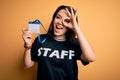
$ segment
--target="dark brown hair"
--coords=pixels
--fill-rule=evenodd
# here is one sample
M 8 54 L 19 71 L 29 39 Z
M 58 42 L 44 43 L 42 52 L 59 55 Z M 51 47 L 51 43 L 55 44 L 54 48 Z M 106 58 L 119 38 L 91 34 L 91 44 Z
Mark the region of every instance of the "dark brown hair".
M 50 35 L 54 36 L 54 30 L 53 23 L 55 18 L 57 14 L 61 9 L 65 9 L 66 11 L 66 7 L 68 9 L 71 14 L 71 7 L 69 6 L 62 5 L 60 6 L 56 9 L 56 10 L 53 15 L 52 20 L 49 27 L 48 32 L 48 34 L 52 34 Z M 66 35 L 66 39 L 69 40 L 71 40 L 75 38 L 75 32 L 73 30 L 69 29 L 68 30 L 65 35 Z M 72 8 L 75 15 L 76 12 L 74 8 Z M 76 19 L 76 20 L 78 24 L 78 16 Z

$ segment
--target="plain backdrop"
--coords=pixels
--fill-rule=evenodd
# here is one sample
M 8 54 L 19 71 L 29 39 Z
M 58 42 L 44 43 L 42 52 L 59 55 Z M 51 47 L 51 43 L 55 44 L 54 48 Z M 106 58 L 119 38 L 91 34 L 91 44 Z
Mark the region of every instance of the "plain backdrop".
M 80 61 L 78 61 L 79 73 L 79 80 L 120 80 L 120 57 L 119 59 L 120 53 L 120 0 L 0 0 L 0 80 L 36 80 L 36 72 L 37 66 L 36 64 L 33 68 L 26 70 L 24 69 L 24 65 L 23 60 L 24 52 L 23 41 L 21 36 L 22 34 L 22 28 L 27 28 L 28 26 L 28 21 L 32 21 L 36 19 L 40 19 L 47 30 L 48 28 L 53 14 L 57 7 L 61 5 L 69 5 L 73 7 L 78 10 L 79 24 L 79 25 L 87 39 L 91 45 L 95 53 L 96 58 L 95 62 L 91 63 L 87 66 L 83 66 Z M 42 29 L 41 29 L 41 33 L 47 33 Z M 38 35 L 34 35 L 35 38 Z

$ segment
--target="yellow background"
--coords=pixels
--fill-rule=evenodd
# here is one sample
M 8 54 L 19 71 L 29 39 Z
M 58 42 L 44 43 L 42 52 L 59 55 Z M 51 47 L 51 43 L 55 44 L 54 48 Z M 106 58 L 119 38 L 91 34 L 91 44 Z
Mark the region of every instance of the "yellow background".
M 21 36 L 22 32 L 22 28 L 27 27 L 28 27 L 27 22 L 30 21 L 37 19 L 40 19 L 46 28 L 48 29 L 52 16 L 52 15 L 57 7 L 62 4 L 74 6 L 73 7 L 78 10 L 79 20 L 79 24 L 89 42 L 94 50 L 96 58 L 96 61 L 92 63 L 87 66 L 83 66 L 80 62 L 78 62 L 79 66 L 79 79 L 82 80 L 120 80 L 120 51 L 120 1 L 118 0 L 0 0 L 0 80 L 35 80 L 36 78 L 36 68 L 38 67 L 34 66 L 33 68 L 26 70 L 24 70 L 23 65 L 23 55 L 24 50 L 23 45 L 23 41 Z M 40 32 L 45 33 L 44 29 Z

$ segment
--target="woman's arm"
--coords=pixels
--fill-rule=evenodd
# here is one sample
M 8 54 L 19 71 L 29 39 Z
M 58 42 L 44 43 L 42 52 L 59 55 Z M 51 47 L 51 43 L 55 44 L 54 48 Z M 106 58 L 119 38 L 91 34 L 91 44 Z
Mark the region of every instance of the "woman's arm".
M 24 59 L 25 69 L 27 69 L 33 66 L 35 62 L 31 60 L 31 54 L 30 54 L 32 43 L 32 33 L 27 30 L 29 29 L 23 29 L 22 31 L 23 33 L 22 38 L 23 36 L 24 44 L 24 49 L 25 47 L 24 54 Z
M 31 60 L 31 56 L 30 51 L 32 49 L 25 49 L 24 52 L 24 63 L 25 67 L 24 65 L 25 69 L 31 68 L 34 64 L 35 62 Z
M 90 45 L 86 39 L 79 26 L 75 26 L 74 28 L 78 38 L 81 49 L 82 50 L 81 59 L 86 62 L 93 62 L 95 59 L 94 53 Z
M 86 39 L 79 26 L 76 20 L 77 16 L 77 10 L 76 13 L 74 13 L 72 7 L 71 10 L 71 14 L 68 10 L 67 8 L 66 10 L 70 18 L 71 23 L 70 21 L 68 28 L 72 29 L 77 35 L 81 49 L 82 50 L 81 59 L 82 60 L 86 62 L 93 62 L 95 59 L 94 53 L 90 45 Z M 64 25 L 66 25 L 65 23 Z

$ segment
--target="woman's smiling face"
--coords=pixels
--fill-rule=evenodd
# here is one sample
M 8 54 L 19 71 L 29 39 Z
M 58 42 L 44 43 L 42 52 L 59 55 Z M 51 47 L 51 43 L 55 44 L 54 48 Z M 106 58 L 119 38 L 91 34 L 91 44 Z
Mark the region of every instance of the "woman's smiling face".
M 64 19 L 69 18 L 68 15 L 67 11 L 65 9 L 61 9 L 57 14 L 55 18 L 53 23 L 54 27 L 54 33 L 55 37 L 65 38 L 63 37 L 65 37 L 65 33 L 66 33 L 68 29 L 64 24 L 65 23 L 69 23 L 67 22 L 69 21 Z

